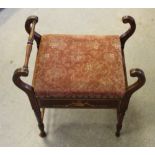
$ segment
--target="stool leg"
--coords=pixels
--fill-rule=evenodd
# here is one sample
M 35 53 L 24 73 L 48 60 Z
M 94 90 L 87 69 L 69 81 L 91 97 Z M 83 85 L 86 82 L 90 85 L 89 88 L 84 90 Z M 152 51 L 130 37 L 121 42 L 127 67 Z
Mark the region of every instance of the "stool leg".
M 41 112 L 38 102 L 35 96 L 34 90 L 32 89 L 26 92 L 26 93 L 30 101 L 31 105 L 32 108 L 35 114 L 36 118 L 38 122 L 38 126 L 40 130 L 40 136 L 42 137 L 46 137 L 46 134 L 44 130 L 44 126 Z
M 124 118 L 125 112 L 122 113 L 118 112 L 117 116 L 118 114 L 117 119 L 118 119 L 116 127 L 116 134 L 115 132 L 116 137 L 119 137 L 120 136 L 120 132 L 122 128 L 122 123 Z M 118 110 L 117 109 L 117 111 L 118 111 Z
M 125 98 L 124 96 L 124 100 L 123 98 L 120 105 L 121 106 L 117 108 L 117 121 L 116 130 L 116 134 L 115 132 L 116 137 L 119 137 L 120 136 L 120 132 L 122 128 L 122 125 L 126 110 L 127 110 L 130 98 L 130 96 L 126 96 Z
M 32 87 L 28 87 L 31 88 L 26 90 L 28 91 L 25 91 L 30 101 L 31 105 L 32 108 L 35 114 L 36 118 L 38 122 L 38 126 L 40 130 L 40 136 L 42 137 L 46 137 L 46 134 L 44 130 L 44 126 L 41 112 L 40 107 L 39 105 L 33 89 Z
M 41 113 L 40 108 L 37 102 L 36 102 L 34 107 L 33 108 L 34 112 L 38 122 L 38 126 L 40 130 L 40 136 L 42 137 L 46 137 L 46 134 L 44 130 L 44 126 L 42 117 Z

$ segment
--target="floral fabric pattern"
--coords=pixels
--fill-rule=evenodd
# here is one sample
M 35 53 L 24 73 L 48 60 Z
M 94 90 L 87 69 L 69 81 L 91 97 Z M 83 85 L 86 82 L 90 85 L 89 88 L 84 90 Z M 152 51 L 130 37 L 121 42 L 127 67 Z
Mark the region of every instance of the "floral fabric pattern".
M 124 94 L 126 89 L 125 84 L 125 80 L 122 60 L 121 49 L 120 41 L 119 36 L 98 36 L 88 35 L 84 36 L 76 35 L 43 35 L 41 39 L 39 50 L 37 55 L 34 74 L 33 79 L 33 84 L 34 90 L 37 96 L 44 97 L 50 97 L 54 96 L 57 97 L 82 95 L 107 98 L 107 97 L 112 98 L 122 97 Z

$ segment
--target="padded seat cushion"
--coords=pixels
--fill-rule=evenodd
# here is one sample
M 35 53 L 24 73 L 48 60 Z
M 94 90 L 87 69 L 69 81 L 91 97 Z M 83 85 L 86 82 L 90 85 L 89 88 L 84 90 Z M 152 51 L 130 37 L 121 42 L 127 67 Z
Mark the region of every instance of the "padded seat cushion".
M 119 36 L 93 36 L 89 35 L 85 36 L 75 35 L 42 35 L 39 50 L 37 55 L 34 74 L 33 79 L 33 84 L 34 90 L 37 96 L 42 97 L 71 97 L 80 96 L 85 97 L 89 96 L 91 97 L 114 98 L 119 98 L 123 96 L 126 90 L 124 73 L 122 57 L 121 52 L 121 48 Z

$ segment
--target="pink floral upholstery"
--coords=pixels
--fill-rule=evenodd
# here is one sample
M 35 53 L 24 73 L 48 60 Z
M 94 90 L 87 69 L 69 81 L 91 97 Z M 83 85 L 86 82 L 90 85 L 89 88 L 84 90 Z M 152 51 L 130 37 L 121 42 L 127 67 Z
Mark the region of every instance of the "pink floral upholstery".
M 109 98 L 113 98 L 122 97 L 125 92 L 125 81 L 122 60 L 120 42 L 119 36 L 89 36 L 67 35 L 42 35 L 41 41 L 37 57 L 36 62 L 33 80 L 33 84 L 34 90 L 37 96 L 44 97 L 52 97 L 81 96 L 87 96 Z

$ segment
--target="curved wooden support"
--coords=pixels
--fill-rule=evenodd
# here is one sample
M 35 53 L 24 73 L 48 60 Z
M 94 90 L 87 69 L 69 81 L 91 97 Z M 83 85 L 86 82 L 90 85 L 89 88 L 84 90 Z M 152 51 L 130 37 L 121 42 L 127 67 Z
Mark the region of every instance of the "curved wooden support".
M 22 81 L 20 77 L 23 76 L 24 77 L 28 76 L 28 69 L 23 67 L 22 68 L 16 69 L 13 76 L 13 81 L 17 87 L 24 91 L 26 94 L 30 95 L 33 91 L 33 87 L 29 85 Z
M 132 77 L 136 77 L 138 78 L 136 82 L 129 86 L 128 87 L 124 96 L 122 100 L 123 101 L 122 104 L 123 107 L 121 107 L 125 110 L 127 109 L 129 100 L 132 94 L 144 85 L 146 80 L 144 72 L 140 69 L 136 69 L 138 68 L 134 69 L 131 69 L 130 72 L 130 76 Z
M 44 126 L 41 113 L 40 108 L 38 104 L 37 99 L 36 99 L 33 87 L 27 84 L 21 80 L 22 75 L 24 77 L 28 76 L 28 69 L 23 67 L 23 68 L 16 69 L 13 76 L 13 81 L 17 87 L 24 91 L 27 95 L 30 101 L 32 109 L 33 109 L 38 122 L 38 126 L 41 132 L 40 131 L 40 136 L 43 137 L 47 136 L 46 135 L 45 131 L 44 130 Z
M 125 115 L 126 110 L 127 110 L 130 98 L 132 94 L 144 85 L 146 80 L 144 72 L 140 69 L 131 69 L 130 72 L 130 76 L 133 77 L 137 77 L 138 79 L 137 81 L 128 87 L 126 92 L 123 98 L 122 99 L 122 100 L 119 107 L 118 106 L 117 112 L 118 124 L 117 122 L 116 129 L 117 127 L 116 136 L 119 137 L 120 135 L 120 131 L 122 127 L 122 123 Z
M 25 24 L 25 29 L 28 34 L 30 34 L 32 28 L 31 25 L 33 22 L 37 23 L 38 21 L 38 17 L 36 16 L 29 16 L 26 21 Z M 41 35 L 39 33 L 35 32 L 34 33 L 34 38 L 37 44 L 37 48 L 39 48 L 41 37 Z
M 13 81 L 15 85 L 26 93 L 29 98 L 32 108 L 33 109 L 35 109 L 36 108 L 35 103 L 37 103 L 37 100 L 36 100 L 33 87 L 26 83 L 21 80 L 22 75 L 24 77 L 28 76 L 28 69 L 23 67 L 22 68 L 16 69 L 13 75 Z
M 131 96 L 134 92 L 140 88 L 145 84 L 146 80 L 144 72 L 140 69 L 135 68 L 137 69 L 131 69 L 130 72 L 130 76 L 133 77 L 137 77 L 138 79 L 134 84 L 130 85 L 127 89 L 126 95 L 129 96 L 127 95 Z
M 129 23 L 130 24 L 130 28 L 123 34 L 120 36 L 121 45 L 122 51 L 124 48 L 125 43 L 130 36 L 135 32 L 136 26 L 134 18 L 130 16 L 124 16 L 122 19 L 123 23 L 126 23 L 124 24 Z

